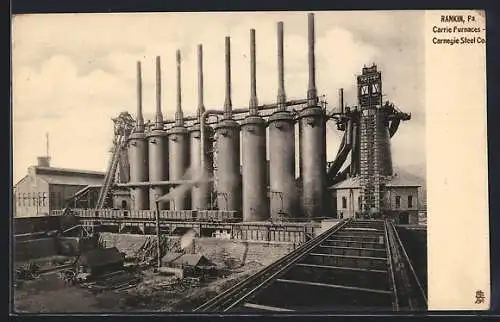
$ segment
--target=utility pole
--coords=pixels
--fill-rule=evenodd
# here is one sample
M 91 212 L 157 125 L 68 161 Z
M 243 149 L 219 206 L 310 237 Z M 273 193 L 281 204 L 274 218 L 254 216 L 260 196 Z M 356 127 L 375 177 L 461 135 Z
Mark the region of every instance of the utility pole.
M 155 202 L 156 206 L 155 216 L 156 218 L 156 223 L 157 251 L 157 266 L 159 272 L 161 265 L 161 253 L 160 240 L 160 236 L 159 211 L 159 202 L 158 200 Z

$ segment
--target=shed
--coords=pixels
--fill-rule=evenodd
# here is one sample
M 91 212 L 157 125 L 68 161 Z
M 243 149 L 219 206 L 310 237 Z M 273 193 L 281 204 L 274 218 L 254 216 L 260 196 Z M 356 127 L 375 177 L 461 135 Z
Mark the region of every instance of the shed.
M 89 273 L 93 275 L 97 275 L 102 273 L 121 269 L 123 266 L 125 257 L 122 253 L 121 254 L 115 246 L 110 248 L 99 248 L 93 249 L 83 253 L 80 257 L 77 262 L 79 272 L 84 273 Z
M 176 259 L 178 259 L 183 256 L 183 253 L 177 252 L 168 252 L 163 256 L 161 261 L 162 265 L 166 265 L 171 266 Z
M 194 267 L 202 269 L 210 269 L 215 267 L 216 265 L 214 264 L 202 254 L 185 254 L 172 261 L 173 265 L 184 267 Z
M 206 276 L 213 275 L 216 271 L 216 265 L 214 264 L 202 254 L 193 254 L 171 253 L 167 253 L 162 259 L 162 263 L 172 268 L 181 269 L 184 277 L 198 277 L 205 278 Z

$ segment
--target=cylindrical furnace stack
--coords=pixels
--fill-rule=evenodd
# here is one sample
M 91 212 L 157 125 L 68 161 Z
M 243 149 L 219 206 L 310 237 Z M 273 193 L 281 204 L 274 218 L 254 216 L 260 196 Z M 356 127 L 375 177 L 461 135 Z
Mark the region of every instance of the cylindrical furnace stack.
M 130 181 L 134 183 L 148 181 L 148 156 L 147 143 L 144 131 L 144 121 L 142 111 L 142 82 L 141 63 L 137 61 L 137 106 L 136 125 L 133 132 L 129 137 L 128 146 L 130 173 Z M 147 187 L 132 187 L 130 191 L 131 195 L 131 209 L 136 210 L 143 210 L 148 209 L 149 205 L 148 198 L 149 193 Z
M 392 162 L 390 137 L 389 128 L 389 121 L 387 118 L 387 114 L 382 107 L 381 101 L 377 104 L 376 108 L 375 123 L 376 121 L 375 137 L 375 141 L 377 154 L 375 157 L 378 162 L 379 172 L 381 176 L 391 176 L 393 173 Z M 382 93 L 382 81 L 380 81 L 379 86 L 379 92 Z
M 164 130 L 163 117 L 161 109 L 161 61 L 159 55 L 156 59 L 156 109 L 155 124 L 151 131 L 147 133 L 149 161 L 149 179 L 151 182 L 155 182 L 168 180 L 168 145 L 165 131 Z M 152 186 L 150 189 L 149 199 L 150 209 L 152 210 L 156 208 L 156 199 L 164 194 L 167 190 L 163 187 L 158 187 Z M 159 209 L 167 209 L 166 204 L 160 202 Z
M 264 119 L 258 115 L 258 103 L 256 91 L 256 70 L 255 37 L 255 29 L 250 29 L 250 57 L 251 91 L 249 107 L 249 115 L 241 122 L 242 142 L 242 157 L 244 161 L 242 164 L 243 194 L 243 221 L 259 221 L 267 219 L 269 215 L 269 210 L 267 197 L 266 152 L 266 125 Z
M 198 47 L 198 108 L 197 113 L 198 118 L 190 129 L 190 167 L 195 179 L 204 174 L 203 181 L 195 185 L 191 191 L 192 209 L 210 209 L 211 205 L 210 200 L 213 188 L 213 185 L 210 180 L 213 174 L 213 156 L 212 152 L 213 138 L 213 131 L 211 127 L 205 125 L 204 150 L 201 152 L 201 126 L 200 128 L 201 117 L 205 110 L 203 99 L 203 51 L 201 43 Z M 204 161 L 202 162 L 200 153 L 205 153 Z
M 217 173 L 216 177 L 217 197 L 217 205 L 220 210 L 241 211 L 241 189 L 240 158 L 240 126 L 232 117 L 231 86 L 230 46 L 230 37 L 225 37 L 225 61 L 226 75 L 225 80 L 226 94 L 224 106 L 224 114 L 222 120 L 213 128 L 215 129 L 217 156 Z
M 318 101 L 315 80 L 315 59 L 314 48 L 315 44 L 314 25 L 314 14 L 308 14 L 308 49 L 309 83 L 307 95 L 308 103 L 306 107 L 300 111 L 298 116 L 300 139 L 299 143 L 300 149 L 300 176 L 302 180 L 302 207 L 306 217 L 310 218 L 324 216 L 324 203 L 326 183 L 326 128 L 325 123 L 326 119 L 322 108 L 318 105 Z
M 272 219 L 279 219 L 283 217 L 293 217 L 297 216 L 296 210 L 297 202 L 297 196 L 295 178 L 295 139 L 294 120 L 292 114 L 286 110 L 286 98 L 284 86 L 283 30 L 283 22 L 278 22 L 278 73 L 279 77 L 278 88 L 278 108 L 270 117 L 268 122 L 269 130 L 269 164 L 270 186 L 270 214 Z
M 175 115 L 175 125 L 167 132 L 168 136 L 169 168 L 169 180 L 179 180 L 184 179 L 189 163 L 189 138 L 188 131 L 184 125 L 184 118 L 182 110 L 181 93 L 181 55 L 178 49 L 176 53 L 177 71 L 177 107 Z M 184 189 L 174 195 L 170 202 L 170 210 L 184 210 L 189 209 L 187 193 Z M 171 191 L 176 188 L 172 186 Z

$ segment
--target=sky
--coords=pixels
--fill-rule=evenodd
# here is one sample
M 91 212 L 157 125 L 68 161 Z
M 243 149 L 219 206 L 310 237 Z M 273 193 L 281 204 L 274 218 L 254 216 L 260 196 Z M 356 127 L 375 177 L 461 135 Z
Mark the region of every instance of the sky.
M 233 108 L 248 107 L 250 91 L 249 29 L 256 28 L 257 76 L 257 93 L 260 104 L 275 102 L 277 93 L 277 21 L 284 22 L 285 90 L 288 99 L 306 98 L 308 80 L 307 53 L 307 12 L 277 12 L 249 13 L 152 13 L 130 14 L 62 14 L 20 15 L 13 18 L 12 94 L 13 142 L 13 183 L 24 177 L 29 166 L 36 164 L 36 157 L 46 154 L 46 132 L 50 139 L 49 151 L 52 166 L 68 168 L 104 171 L 108 163 L 113 131 L 111 118 L 126 110 L 135 116 L 136 106 L 136 61 L 142 61 L 143 87 L 143 108 L 146 120 L 154 118 L 155 102 L 155 56 L 161 56 L 162 78 L 162 107 L 164 118 L 174 118 L 176 103 L 176 70 L 175 53 L 178 48 L 182 55 L 182 106 L 185 115 L 194 115 L 197 107 L 197 44 L 203 44 L 204 58 L 204 100 L 207 108 L 221 109 L 224 102 L 224 37 L 231 36 L 232 98 Z M 338 12 L 315 12 L 317 88 L 318 94 L 325 96 L 330 108 L 336 108 L 338 88 L 344 88 L 346 105 L 356 105 L 356 75 L 361 74 L 361 68 L 376 63 L 382 72 L 384 100 L 392 101 L 402 111 L 411 113 L 413 120 L 403 123 L 391 142 L 394 167 L 425 174 L 425 119 L 423 11 Z M 333 160 L 340 143 L 341 135 L 333 121 L 327 123 L 327 160 Z

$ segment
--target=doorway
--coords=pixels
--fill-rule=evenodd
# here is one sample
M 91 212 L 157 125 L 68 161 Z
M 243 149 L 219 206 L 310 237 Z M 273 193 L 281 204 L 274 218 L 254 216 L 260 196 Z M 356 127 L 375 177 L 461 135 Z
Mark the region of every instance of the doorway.
M 408 225 L 409 223 L 409 214 L 407 213 L 403 213 L 399 215 L 399 224 L 404 225 Z

